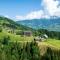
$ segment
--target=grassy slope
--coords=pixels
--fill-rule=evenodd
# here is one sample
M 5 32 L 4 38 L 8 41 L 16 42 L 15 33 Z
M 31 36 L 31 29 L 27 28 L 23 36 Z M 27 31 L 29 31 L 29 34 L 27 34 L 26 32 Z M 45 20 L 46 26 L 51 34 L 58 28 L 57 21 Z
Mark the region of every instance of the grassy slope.
M 60 49 L 60 40 L 52 39 L 46 39 L 48 40 L 44 42 L 40 42 L 37 44 L 42 45 L 54 48 Z
M 33 39 L 33 36 L 29 37 L 17 35 L 9 33 L 8 33 L 5 31 L 1 32 L 0 33 L 0 39 L 1 39 L 5 36 L 9 35 L 12 42 L 16 41 L 20 42 L 29 41 L 27 42 L 33 41 L 34 37 Z M 60 48 L 60 40 L 52 39 L 47 39 L 46 41 L 42 42 L 38 42 L 38 45 L 41 46 L 41 45 L 44 46 L 51 46 L 56 48 Z
M 60 48 L 60 41 L 55 39 L 50 39 L 45 43 L 50 44 L 57 48 Z
M 38 47 L 39 45 L 41 55 L 42 55 L 46 52 L 47 48 L 47 47 L 51 47 L 50 48 L 57 51 L 58 50 L 59 52 L 60 48 L 60 40 L 52 39 L 47 39 L 47 41 L 43 42 L 38 42 Z
M 60 40 L 52 39 L 47 39 L 47 41 L 43 42 L 38 42 L 38 47 L 39 45 L 41 55 L 42 55 L 46 52 L 47 48 L 48 47 L 49 47 L 54 50 L 58 50 L 59 52 L 60 48 Z

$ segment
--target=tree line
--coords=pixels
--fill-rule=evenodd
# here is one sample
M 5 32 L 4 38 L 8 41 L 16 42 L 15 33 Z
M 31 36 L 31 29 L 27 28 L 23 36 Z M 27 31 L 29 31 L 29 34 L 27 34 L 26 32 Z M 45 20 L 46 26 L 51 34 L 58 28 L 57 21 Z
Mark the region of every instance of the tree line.
M 60 40 L 60 32 L 56 31 L 51 31 L 44 29 L 39 29 L 35 31 L 34 32 L 35 37 L 36 36 L 40 36 L 42 34 L 47 34 L 49 38 L 54 38 Z

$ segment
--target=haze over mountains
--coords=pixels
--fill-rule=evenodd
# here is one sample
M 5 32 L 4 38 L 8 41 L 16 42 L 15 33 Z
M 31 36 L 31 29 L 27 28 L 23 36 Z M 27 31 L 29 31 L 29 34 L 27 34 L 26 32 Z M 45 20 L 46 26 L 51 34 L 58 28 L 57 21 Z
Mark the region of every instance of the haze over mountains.
M 17 21 L 17 23 L 21 24 L 25 26 L 26 26 L 36 29 L 45 29 L 53 31 L 60 31 L 60 18 L 57 17 L 57 18 L 43 19 L 35 19 L 29 20 Z

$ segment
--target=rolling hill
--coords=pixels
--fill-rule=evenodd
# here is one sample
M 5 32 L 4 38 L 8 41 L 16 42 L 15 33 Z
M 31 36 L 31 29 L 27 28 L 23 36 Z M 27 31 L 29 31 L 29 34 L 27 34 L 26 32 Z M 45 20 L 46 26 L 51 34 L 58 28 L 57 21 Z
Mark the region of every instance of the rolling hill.
M 17 21 L 17 23 L 22 24 L 22 25 L 30 27 L 36 29 L 46 29 L 52 31 L 60 31 L 60 18 L 52 18 L 50 19 L 37 19 L 29 20 Z

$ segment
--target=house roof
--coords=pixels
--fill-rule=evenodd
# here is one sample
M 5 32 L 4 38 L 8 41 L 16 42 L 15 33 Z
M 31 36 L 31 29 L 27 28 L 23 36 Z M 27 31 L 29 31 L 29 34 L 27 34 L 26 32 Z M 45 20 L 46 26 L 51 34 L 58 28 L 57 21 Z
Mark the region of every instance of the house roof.
M 47 38 L 48 38 L 48 37 L 45 33 L 43 36 Z

